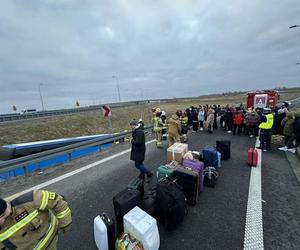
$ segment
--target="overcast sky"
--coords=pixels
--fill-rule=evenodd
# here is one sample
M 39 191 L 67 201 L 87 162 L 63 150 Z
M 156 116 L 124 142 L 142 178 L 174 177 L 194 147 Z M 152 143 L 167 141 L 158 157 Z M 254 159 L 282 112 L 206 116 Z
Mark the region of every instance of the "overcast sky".
M 12 105 L 16 105 L 18 109 L 31 108 L 41 109 L 40 87 L 46 109 L 72 108 L 78 99 L 81 106 L 118 101 L 117 80 L 113 75 L 118 76 L 121 101 L 145 99 L 192 96 L 236 90 L 247 90 L 286 86 L 300 86 L 300 65 L 295 64 L 300 61 L 300 28 L 288 29 L 290 25 L 300 24 L 300 0 L 251 0 L 246 1 L 226 0 L 107 0 L 1 0 L 0 17 L 0 113 L 12 112 Z

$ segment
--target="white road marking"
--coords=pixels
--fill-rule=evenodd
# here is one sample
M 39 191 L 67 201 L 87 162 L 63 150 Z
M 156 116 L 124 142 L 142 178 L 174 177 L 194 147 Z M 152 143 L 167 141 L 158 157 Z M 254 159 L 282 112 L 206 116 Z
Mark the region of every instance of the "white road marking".
M 103 159 L 98 161 L 82 167 L 78 169 L 60 176 L 53 179 L 40 184 L 32 187 L 23 191 L 17 193 L 5 198 L 5 200 L 10 201 L 20 196 L 36 189 L 41 189 L 52 184 L 60 181 L 67 178 L 79 173 L 85 171 L 98 165 L 118 157 L 131 151 L 131 149 L 128 149 L 123 151 Z M 147 142 L 145 143 L 148 144 L 155 142 L 157 140 L 151 140 Z
M 262 153 L 261 149 L 257 149 L 258 153 L 258 162 L 257 167 L 252 167 L 251 172 L 249 188 L 248 200 L 247 207 L 246 221 L 244 241 L 244 250 L 264 249 L 263 234 L 262 204 L 261 180 Z M 256 142 L 256 146 L 259 146 L 259 139 L 257 138 Z

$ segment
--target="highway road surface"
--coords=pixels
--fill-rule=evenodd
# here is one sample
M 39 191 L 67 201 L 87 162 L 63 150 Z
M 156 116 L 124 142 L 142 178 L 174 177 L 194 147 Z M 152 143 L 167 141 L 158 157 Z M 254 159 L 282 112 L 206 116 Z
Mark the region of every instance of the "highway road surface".
M 205 145 L 215 145 L 215 141 L 219 139 L 231 139 L 231 159 L 222 162 L 219 179 L 215 188 L 208 188 L 201 194 L 197 206 L 188 206 L 188 213 L 180 227 L 174 231 L 167 231 L 159 225 L 161 249 L 244 249 L 273 249 L 300 249 L 300 185 L 293 171 L 292 165 L 300 168 L 299 160 L 295 158 L 293 163 L 287 159 L 286 153 L 279 151 L 275 148 L 268 152 L 262 152 L 259 167 L 253 170 L 246 165 L 247 149 L 255 146 L 256 139 L 245 136 L 234 136 L 219 129 L 212 134 L 205 132 L 189 132 L 188 137 L 189 150 L 202 150 Z M 21 177 L 4 183 L 0 183 L 1 197 L 7 197 L 32 187 L 43 188 L 63 194 L 67 197 L 73 214 L 73 227 L 71 233 L 59 235 L 59 249 L 96 249 L 93 236 L 93 223 L 94 217 L 103 212 L 113 213 L 112 197 L 125 188 L 130 180 L 139 174 L 133 163 L 129 160 L 130 144 L 121 144 L 113 147 L 102 153 L 80 159 L 76 161 L 25 177 Z M 167 141 L 162 149 L 157 149 L 151 138 L 148 138 L 147 150 L 145 163 L 154 173 L 158 167 L 166 162 Z M 156 180 L 154 176 L 150 183 L 146 184 L 146 189 L 149 189 L 155 185 Z

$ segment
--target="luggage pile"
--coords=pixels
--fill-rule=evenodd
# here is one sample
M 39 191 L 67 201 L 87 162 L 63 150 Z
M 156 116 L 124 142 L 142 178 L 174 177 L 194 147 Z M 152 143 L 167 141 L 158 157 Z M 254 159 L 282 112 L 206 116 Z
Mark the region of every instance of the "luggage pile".
M 120 250 L 132 249 L 139 250 L 155 250 L 159 249 L 160 241 L 156 219 L 149 214 L 154 214 L 154 208 L 155 202 L 154 195 L 156 195 L 156 190 L 152 190 L 151 192 L 144 193 L 144 180 L 137 177 L 130 182 L 126 188 L 113 197 L 113 202 L 115 218 L 105 213 L 102 214 L 94 219 L 94 235 L 97 248 L 103 250 L 111 250 L 115 249 Z M 146 207 L 145 211 L 140 208 Z M 118 239 L 117 236 L 121 236 Z
M 182 223 L 187 213 L 187 205 L 196 206 L 200 195 L 204 190 L 204 185 L 210 187 L 215 187 L 218 176 L 218 170 L 221 166 L 221 159 L 230 159 L 230 141 L 217 141 L 216 147 L 206 146 L 201 153 L 197 151 L 188 151 L 188 145 L 184 143 L 176 143 L 167 149 L 167 163 L 157 168 L 157 185 L 149 190 L 145 191 L 144 186 L 144 181 L 138 177 L 132 180 L 125 189 L 113 197 L 113 203 L 115 216 L 115 220 L 109 215 L 104 213 L 94 219 L 94 235 L 97 248 L 103 250 L 109 250 L 116 249 L 120 250 L 131 249 L 139 250 L 143 249 L 148 250 L 159 250 L 160 240 L 157 224 L 157 220 L 166 230 L 174 230 Z

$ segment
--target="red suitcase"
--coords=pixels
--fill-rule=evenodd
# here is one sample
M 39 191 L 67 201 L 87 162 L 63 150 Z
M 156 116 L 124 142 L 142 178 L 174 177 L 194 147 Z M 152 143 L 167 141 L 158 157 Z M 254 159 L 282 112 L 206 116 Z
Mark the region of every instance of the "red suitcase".
M 257 166 L 258 160 L 258 151 L 256 149 L 250 148 L 248 151 L 248 155 L 247 162 L 249 166 Z

